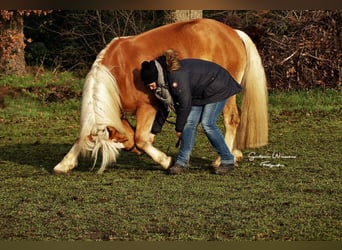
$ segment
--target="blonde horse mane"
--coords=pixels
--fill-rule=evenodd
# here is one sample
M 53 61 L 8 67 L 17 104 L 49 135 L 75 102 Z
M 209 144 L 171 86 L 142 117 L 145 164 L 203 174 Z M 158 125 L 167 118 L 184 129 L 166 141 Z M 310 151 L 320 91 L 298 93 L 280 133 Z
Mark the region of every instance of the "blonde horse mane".
M 109 71 L 108 68 L 101 64 L 101 61 L 105 52 L 106 47 L 98 56 L 86 78 L 83 89 L 81 115 L 80 143 L 82 155 L 86 155 L 92 152 L 91 156 L 94 160 L 94 165 L 95 165 L 98 155 L 99 150 L 102 149 L 102 163 L 98 172 L 102 173 L 107 165 L 116 161 L 118 155 L 123 147 L 122 143 L 115 142 L 109 139 L 109 133 L 107 129 L 109 126 L 114 128 L 121 133 L 126 134 L 121 119 L 121 109 L 120 94 L 116 80 Z
M 268 120 L 267 101 L 268 103 L 267 95 L 267 81 L 261 58 L 254 43 L 252 41 L 247 34 L 239 30 L 235 30 L 243 41 L 245 45 L 247 57 L 247 63 L 244 75 L 242 81 L 242 85 L 244 86 L 242 104 L 242 110 L 240 124 L 238 128 L 236 139 L 236 148 L 240 149 L 249 148 L 257 148 L 266 145 L 268 142 Z

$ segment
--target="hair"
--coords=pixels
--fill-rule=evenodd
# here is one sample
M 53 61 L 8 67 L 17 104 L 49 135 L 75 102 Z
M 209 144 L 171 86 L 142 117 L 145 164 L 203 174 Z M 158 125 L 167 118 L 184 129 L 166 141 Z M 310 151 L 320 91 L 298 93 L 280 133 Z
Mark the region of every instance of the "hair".
M 171 72 L 171 71 L 175 71 L 179 69 L 180 67 L 179 59 L 178 56 L 178 52 L 173 49 L 168 49 L 162 54 L 164 55 L 166 60 L 167 70 Z

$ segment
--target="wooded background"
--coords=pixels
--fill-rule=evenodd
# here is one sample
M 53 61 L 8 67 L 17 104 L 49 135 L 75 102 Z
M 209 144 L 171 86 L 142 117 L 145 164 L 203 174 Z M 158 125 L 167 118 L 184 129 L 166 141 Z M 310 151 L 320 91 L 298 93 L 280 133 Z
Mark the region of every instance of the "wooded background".
M 1 10 L 0 21 L 0 53 L 1 57 L 0 70 L 1 75 L 15 74 L 19 75 L 27 73 L 39 74 L 45 70 L 57 72 L 68 70 L 82 76 L 86 74 L 98 53 L 115 37 L 119 36 L 136 35 L 150 29 L 175 21 L 200 17 L 216 19 L 233 27 L 244 31 L 251 36 L 261 55 L 265 67 L 269 89 L 276 89 L 341 88 L 342 84 L 341 46 L 342 36 L 341 31 L 342 15 L 340 10 L 293 10 L 225 11 L 211 10 L 197 11 L 190 10 L 180 11 L 170 10 L 150 11 L 128 10 L 109 10 L 35 11 L 30 10 L 22 11 L 9 11 Z

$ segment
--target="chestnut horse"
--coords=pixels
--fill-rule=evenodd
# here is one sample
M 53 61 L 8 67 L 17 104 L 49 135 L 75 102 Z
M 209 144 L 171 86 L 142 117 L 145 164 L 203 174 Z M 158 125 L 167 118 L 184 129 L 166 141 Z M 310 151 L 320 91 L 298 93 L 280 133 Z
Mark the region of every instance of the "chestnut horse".
M 60 163 L 54 167 L 54 173 L 66 173 L 76 167 L 79 154 L 91 155 L 96 163 L 98 152 L 102 150 L 102 163 L 98 172 L 102 173 L 107 165 L 115 162 L 121 149 L 132 150 L 137 153 L 143 151 L 166 170 L 172 162 L 172 158 L 154 147 L 149 138 L 151 128 L 158 108 L 156 99 L 152 92 L 143 83 L 140 78 L 140 69 L 142 61 L 154 59 L 168 49 L 172 48 L 179 53 L 180 58 L 197 58 L 215 62 L 227 69 L 230 73 L 243 87 L 243 93 L 241 117 L 238 108 L 235 96 L 230 97 L 224 109 L 223 114 L 225 129 L 225 139 L 228 146 L 232 151 L 236 159 L 243 158 L 240 149 L 260 147 L 267 144 L 268 136 L 267 90 L 265 73 L 262 62 L 254 43 L 244 32 L 232 28 L 220 22 L 209 19 L 199 19 L 195 20 L 165 25 L 135 36 L 114 39 L 99 53 L 86 78 L 83 90 L 79 137 L 70 150 Z M 123 118 L 126 113 L 134 114 L 136 118 L 136 128 L 134 131 L 129 123 Z M 214 166 L 218 166 L 220 162 L 219 158 L 214 162 Z

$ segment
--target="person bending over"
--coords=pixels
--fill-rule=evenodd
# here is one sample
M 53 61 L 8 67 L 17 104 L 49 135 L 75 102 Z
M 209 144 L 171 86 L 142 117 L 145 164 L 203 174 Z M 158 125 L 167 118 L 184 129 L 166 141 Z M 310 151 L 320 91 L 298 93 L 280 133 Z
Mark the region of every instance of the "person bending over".
M 187 172 L 191 153 L 194 146 L 196 137 L 198 124 L 201 123 L 205 133 L 213 147 L 221 158 L 221 163 L 218 168 L 213 168 L 214 174 L 226 174 L 234 169 L 234 157 L 225 142 L 224 137 L 217 125 L 217 121 L 220 114 L 223 110 L 228 98 L 242 91 L 242 86 L 234 80 L 228 71 L 216 63 L 204 60 L 191 58 L 187 59 L 179 59 L 176 51 L 170 49 L 154 60 L 141 62 L 141 80 L 151 89 L 162 104 L 158 111 L 151 131 L 152 135 L 152 142 L 154 134 L 159 133 L 171 109 L 176 113 L 176 125 L 175 123 L 176 136 L 180 138 L 182 143 L 174 165 L 168 169 L 168 174 L 179 174 Z

